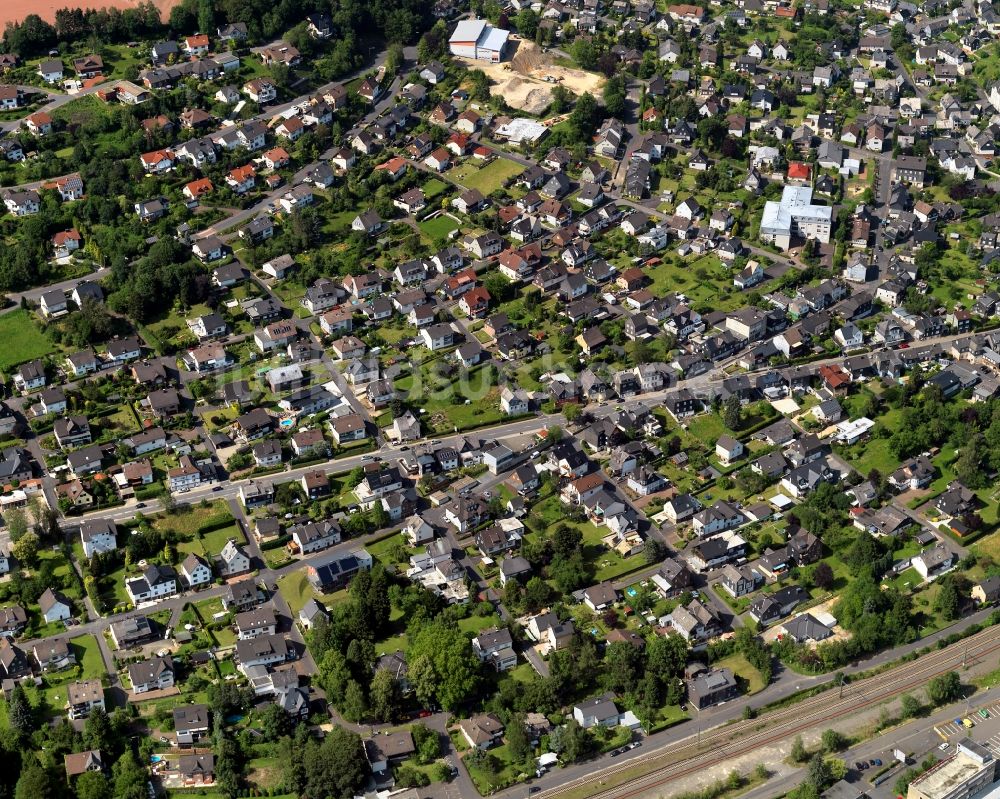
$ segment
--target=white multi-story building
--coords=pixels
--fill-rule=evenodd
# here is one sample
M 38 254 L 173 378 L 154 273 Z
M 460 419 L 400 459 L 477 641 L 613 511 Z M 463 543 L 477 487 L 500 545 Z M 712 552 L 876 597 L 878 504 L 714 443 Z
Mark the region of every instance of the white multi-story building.
M 808 239 L 815 239 L 824 244 L 829 243 L 832 224 L 832 207 L 812 204 L 812 188 L 803 186 L 785 186 L 780 201 L 768 201 L 765 205 L 760 228 L 760 239 L 766 243 L 771 243 L 783 250 L 789 249 L 793 235 Z

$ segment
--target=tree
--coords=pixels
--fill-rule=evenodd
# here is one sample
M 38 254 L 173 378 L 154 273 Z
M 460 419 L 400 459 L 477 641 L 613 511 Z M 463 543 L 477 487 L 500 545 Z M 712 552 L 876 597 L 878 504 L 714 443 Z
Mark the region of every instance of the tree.
M 369 712 L 369 706 L 363 689 L 360 683 L 353 678 L 348 680 L 341 704 L 341 709 L 345 718 L 351 721 L 357 722 L 366 718 Z
M 549 110 L 551 114 L 556 115 L 562 114 L 569 108 L 573 100 L 573 94 L 561 84 L 557 84 L 552 87 L 551 96 L 552 99 Z
M 819 790 L 825 787 L 830 779 L 830 771 L 826 761 L 821 753 L 816 753 L 811 758 L 808 765 L 808 781 Z
M 411 726 L 411 733 L 413 737 L 418 762 L 423 765 L 427 765 L 433 762 L 440 756 L 441 748 L 441 743 L 439 734 L 425 725 L 419 723 Z
M 75 791 L 77 799 L 111 799 L 111 788 L 107 777 L 101 772 L 85 772 L 77 777 L 75 785 Z
M 429 656 L 421 655 L 412 658 L 412 662 L 408 656 L 408 679 L 419 702 L 426 707 L 434 702 L 436 684 L 436 675 L 433 662 Z
M 523 601 L 528 610 L 535 611 L 549 604 L 552 597 L 552 587 L 544 580 L 539 576 L 534 576 L 525 584 L 523 595 Z
M 34 565 L 36 561 L 40 545 L 38 535 L 31 531 L 26 531 L 17 542 L 13 544 L 11 551 L 15 558 L 21 563 L 27 565 Z
M 279 744 L 280 759 L 282 766 L 281 771 L 282 781 L 285 789 L 299 795 L 304 793 L 306 781 L 306 766 L 303 759 L 306 754 L 315 754 L 315 742 L 311 736 L 308 726 L 303 724 L 297 726 L 292 737 L 282 739 Z
M 578 527 L 574 527 L 567 524 L 559 524 L 552 533 L 552 546 L 553 556 L 557 559 L 562 559 L 569 558 L 578 551 L 582 543 L 583 537 L 582 531 Z
M 514 298 L 515 293 L 513 285 L 504 275 L 498 272 L 491 272 L 485 277 L 483 285 L 488 291 L 493 302 L 498 303 L 506 302 Z
M 605 85 L 603 92 L 603 98 L 606 112 L 609 116 L 621 118 L 626 110 L 626 96 L 624 80 L 619 76 L 609 80 Z
M 214 683 L 208 687 L 208 697 L 209 703 L 213 710 L 224 718 L 230 715 L 248 710 L 253 705 L 253 694 L 252 689 L 231 683 Z
M 127 749 L 114 765 L 112 772 L 114 787 L 114 793 L 115 799 L 148 799 L 146 784 L 147 778 L 145 770 L 139 762 L 131 749 Z
M 35 729 L 35 722 L 32 708 L 25 692 L 20 683 L 16 683 L 12 691 L 8 706 L 8 715 L 10 727 L 22 736 L 29 736 Z
M 53 784 L 50 775 L 33 753 L 26 753 L 22 760 L 20 775 L 16 783 L 14 799 L 51 799 L 55 793 Z
M 408 657 L 413 657 L 415 662 L 423 657 L 427 663 L 421 666 L 422 673 L 417 676 L 420 683 L 414 687 L 420 697 L 426 699 L 428 691 L 441 707 L 448 710 L 453 710 L 464 704 L 474 696 L 481 679 L 481 664 L 473 652 L 463 632 L 454 624 L 440 618 L 422 624 L 411 638 Z M 434 682 L 429 686 L 425 683 L 428 677 Z M 411 664 L 411 682 L 414 677 Z
M 13 508 L 4 514 L 4 520 L 7 525 L 11 541 L 15 544 L 28 530 L 28 526 L 25 512 L 19 508 Z
M 831 566 L 825 562 L 821 562 L 816 565 L 812 572 L 812 579 L 816 586 L 828 592 L 833 586 L 835 582 L 835 577 Z
M 827 729 L 822 733 L 821 742 L 823 750 L 828 753 L 833 753 L 844 749 L 848 743 L 848 739 L 841 733 L 833 729 Z
M 223 728 L 220 723 L 216 730 L 216 743 L 215 748 L 216 754 L 215 771 L 216 787 L 223 794 L 233 799 L 240 794 L 242 786 L 242 754 L 238 742 L 234 739 L 225 737 Z
M 563 406 L 562 411 L 564 416 L 569 423 L 575 422 L 581 415 L 583 411 L 580 405 L 574 402 L 570 402 Z
M 735 394 L 731 394 L 726 400 L 723 406 L 722 415 L 723 422 L 727 428 L 733 431 L 738 430 L 741 424 L 742 408 L 739 396 Z
M 901 711 L 904 718 L 914 718 L 920 715 L 922 708 L 921 703 L 912 694 L 906 693 L 900 697 Z
M 790 754 L 791 757 L 794 762 L 799 763 L 805 762 L 808 757 L 808 753 L 804 745 L 801 735 L 797 735 L 793 742 Z
M 430 779 L 428 775 L 414 767 L 408 764 L 403 764 L 395 769 L 395 780 L 401 787 L 408 788 L 424 787 L 430 784 Z
M 982 435 L 976 434 L 960 450 L 960 454 L 955 463 L 955 474 L 960 481 L 971 489 L 983 488 L 989 482 L 983 467 L 983 462 L 985 449 Z
M 592 741 L 587 732 L 575 719 L 571 719 L 563 728 L 561 737 L 562 753 L 568 762 L 575 762 L 584 758 L 590 753 L 592 746 Z
M 619 693 L 631 692 L 635 688 L 642 669 L 642 655 L 639 649 L 628 642 L 620 641 L 611 644 L 607 647 L 604 659 L 605 667 L 605 680 L 610 690 Z
M 292 726 L 289 714 L 279 705 L 271 703 L 266 706 L 260 714 L 260 722 L 264 740 L 271 742 L 275 742 L 291 732 Z
M 643 553 L 645 562 L 652 565 L 659 563 L 667 557 L 668 551 L 664 543 L 658 539 L 652 537 L 647 540 L 643 549 Z
M 85 723 L 83 733 L 84 745 L 93 750 L 111 751 L 115 748 L 114 741 L 115 735 L 107 713 L 103 708 L 97 708 L 88 715 Z
M 944 674 L 932 678 L 928 684 L 926 690 L 928 700 L 935 706 L 942 705 L 960 698 L 963 691 L 960 678 L 957 672 L 950 671 Z
M 577 38 L 573 43 L 569 49 L 570 54 L 582 69 L 587 70 L 593 70 L 597 64 L 597 52 L 594 44 L 591 40 L 583 38 Z
M 646 672 L 654 675 L 663 683 L 681 675 L 687 660 L 687 644 L 681 636 L 654 636 L 649 639 L 646 651 Z
M 313 799 L 350 799 L 362 786 L 367 775 L 365 766 L 366 760 L 361 740 L 358 735 L 339 726 L 335 726 L 326 736 L 321 744 L 314 744 L 303 754 L 306 767 L 306 781 L 304 795 Z
M 403 48 L 401 44 L 394 43 L 389 46 L 385 62 L 385 70 L 387 75 L 394 75 L 398 73 L 404 63 L 405 59 Z
M 380 722 L 390 722 L 396 719 L 399 712 L 401 703 L 401 695 L 398 683 L 390 671 L 386 669 L 379 669 L 374 674 L 370 688 L 370 703 L 373 716 Z
M 505 729 L 505 737 L 508 750 L 515 763 L 524 763 L 531 754 L 531 743 L 524 722 L 524 717 L 519 714 L 512 717 Z
M 945 620 L 953 620 L 958 616 L 960 607 L 960 596 L 954 580 L 945 578 L 940 581 L 940 589 L 935 602 L 935 609 Z
M 534 39 L 539 25 L 538 15 L 531 8 L 524 8 L 519 12 L 515 18 L 515 24 L 520 35 L 525 38 L 530 39 Z
M 569 119 L 569 125 L 574 133 L 574 138 L 578 141 L 587 141 L 592 134 L 597 123 L 599 111 L 596 99 L 591 94 L 585 94 L 579 97 Z

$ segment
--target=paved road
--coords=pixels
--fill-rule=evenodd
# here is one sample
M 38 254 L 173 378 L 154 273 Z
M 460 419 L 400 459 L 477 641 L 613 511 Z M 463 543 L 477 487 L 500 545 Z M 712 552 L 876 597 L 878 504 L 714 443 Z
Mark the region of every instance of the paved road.
M 675 778 L 713 767 L 729 758 L 791 736 L 815 726 L 827 727 L 834 718 L 852 715 L 892 698 L 903 692 L 916 690 L 934 675 L 961 666 L 967 643 L 960 642 L 942 650 L 937 650 L 886 672 L 846 686 L 841 697 L 838 690 L 831 690 L 787 708 L 751 721 L 740 721 L 747 700 L 739 700 L 702 711 L 693 723 L 683 724 L 645 738 L 642 747 L 613 760 L 607 757 L 550 772 L 534 782 L 534 787 L 541 788 L 540 799 L 548 799 L 584 785 L 591 786 L 596 797 L 633 797 L 648 792 L 659 792 Z M 844 670 L 848 674 L 893 661 L 910 651 L 924 647 L 985 617 L 989 610 L 972 615 L 954 626 L 915 643 L 886 652 Z M 834 681 L 832 675 L 783 677 L 780 673 L 774 683 L 753 698 L 752 704 L 759 706 L 792 694 L 798 689 Z M 660 759 L 672 762 L 664 771 L 643 779 L 634 779 L 620 789 L 611 789 L 601 792 L 599 787 L 631 761 Z M 995 659 L 1000 640 L 1000 628 L 993 627 L 979 634 L 974 645 L 986 660 Z M 523 785 L 499 793 L 510 798 L 523 796 Z
M 688 379 L 681 379 L 668 388 L 639 395 L 614 405 L 607 405 L 587 409 L 596 418 L 602 418 L 616 412 L 615 407 L 621 407 L 630 410 L 640 405 L 662 405 L 667 397 L 684 389 L 699 397 L 708 398 L 716 392 L 726 370 L 737 358 L 722 361 L 710 372 Z M 496 439 L 508 436 L 537 432 L 553 426 L 566 427 L 566 419 L 560 414 L 547 414 L 541 413 L 529 418 L 472 431 L 480 437 Z M 309 471 L 321 469 L 330 474 L 348 471 L 369 461 L 373 456 L 369 454 L 345 457 L 320 464 L 286 470 L 263 479 L 277 481 L 297 479 Z M 229 499 L 238 495 L 240 487 L 248 483 L 248 478 L 214 485 L 206 485 L 177 496 L 176 501 L 183 504 L 195 503 L 205 499 Z M 162 508 L 158 500 L 151 500 L 145 503 L 138 503 L 133 500 L 122 506 L 84 514 L 82 518 L 105 518 L 120 519 L 131 518 L 139 510 L 150 513 Z M 927 348 L 965 338 L 969 334 L 954 334 L 921 341 L 919 346 L 912 347 L 910 352 L 919 352 Z M 398 446 L 385 446 L 378 451 L 377 456 L 384 460 L 395 461 L 404 450 Z M 439 437 L 445 446 L 459 444 L 465 434 L 452 434 Z M 843 358 L 836 356 L 810 363 L 814 369 L 826 364 L 839 363 Z
M 93 94 L 101 89 L 106 88 L 106 84 L 101 84 L 69 94 L 56 94 L 53 90 L 36 87 L 26 87 L 33 91 L 47 93 L 52 99 L 48 102 L 30 113 L 45 112 L 49 114 L 76 99 Z M 24 118 L 20 118 L 0 123 L 0 130 L 7 132 L 17 130 L 21 125 Z
M 301 183 L 309 171 L 321 162 L 317 161 L 304 166 L 296 172 L 289 184 L 267 193 L 260 201 L 249 208 L 232 214 L 194 235 L 198 239 L 235 228 L 267 211 L 267 205 L 288 191 L 289 186 Z M 333 86 L 345 83 L 361 75 L 369 73 L 382 64 L 387 56 L 387 50 L 382 50 L 375 56 L 374 63 L 332 82 L 323 85 L 286 103 L 270 107 L 265 111 L 253 118 L 266 123 L 284 114 L 293 107 L 313 97 L 321 95 Z M 393 104 L 401 86 L 402 78 L 397 76 L 388 89 L 354 127 L 355 129 L 369 125 L 385 110 Z M 404 63 L 401 69 L 403 75 L 411 65 L 416 63 L 416 47 L 405 47 L 404 52 Z M 217 132 L 222 133 L 235 129 L 235 125 L 221 127 Z
M 200 591 L 176 595 L 144 604 L 135 609 L 68 627 L 66 632 L 39 639 L 30 639 L 18 642 L 20 646 L 28 652 L 41 640 L 75 637 L 86 634 L 91 634 L 101 637 L 102 633 L 114 623 L 139 613 L 181 609 L 190 602 L 220 597 L 226 592 L 228 585 L 213 585 Z M 311 564 L 320 563 L 336 555 L 346 553 L 365 546 L 369 541 L 383 537 L 387 531 L 383 530 L 353 539 L 348 539 L 328 549 L 295 560 L 277 569 L 261 568 L 256 581 L 268 584 L 279 578 Z M 389 528 L 389 532 L 399 530 L 401 525 Z M 290 615 L 286 605 L 285 615 Z
M 899 749 L 910 756 L 907 768 L 920 763 L 930 754 L 942 760 L 954 752 L 953 738 L 947 750 L 940 750 L 942 740 L 934 730 L 935 726 L 967 713 L 968 699 L 933 712 L 927 716 L 904 724 L 837 754 L 849 764 L 848 781 L 857 785 L 874 799 L 895 799 L 897 794 L 893 788 L 897 776 L 906 767 L 898 766 L 890 778 L 877 787 L 871 785 L 868 779 L 876 769 L 861 771 L 852 767 L 857 760 L 868 762 L 877 757 L 887 764 L 892 761 L 894 749 Z M 790 772 L 742 795 L 742 799 L 770 799 L 784 794 L 805 780 L 806 768 L 796 768 Z M 977 725 L 967 734 L 976 742 L 991 746 L 996 754 L 1000 755 L 994 742 L 990 740 L 1000 728 L 1000 718 L 993 717 L 988 721 Z M 971 707 L 996 706 L 1000 701 L 1000 688 L 994 688 L 975 695 L 972 699 Z
M 54 284 L 28 289 L 22 292 L 17 292 L 6 294 L 9 303 L 0 313 L 6 313 L 18 309 L 22 299 L 33 305 L 38 305 L 43 294 L 53 290 L 57 290 L 67 293 L 71 291 L 81 282 L 86 280 L 95 281 L 101 280 L 105 274 L 106 270 L 102 268 L 81 277 L 71 279 Z

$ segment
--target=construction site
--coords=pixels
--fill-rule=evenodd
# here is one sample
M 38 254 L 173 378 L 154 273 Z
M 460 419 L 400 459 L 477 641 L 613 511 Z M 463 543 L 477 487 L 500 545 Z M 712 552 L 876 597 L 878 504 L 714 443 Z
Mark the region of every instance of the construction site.
M 553 86 L 560 84 L 576 95 L 600 93 L 606 79 L 597 74 L 556 64 L 552 55 L 542 50 L 533 43 L 511 36 L 510 47 L 514 57 L 496 64 L 480 60 L 461 58 L 454 59 L 471 69 L 480 69 L 491 79 L 492 93 L 503 97 L 509 106 L 534 115 L 542 114 L 551 103 Z

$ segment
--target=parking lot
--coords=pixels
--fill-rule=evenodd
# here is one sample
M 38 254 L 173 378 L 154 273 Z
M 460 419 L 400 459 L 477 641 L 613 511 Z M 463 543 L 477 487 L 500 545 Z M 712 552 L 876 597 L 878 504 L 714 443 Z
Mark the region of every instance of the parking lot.
M 935 730 L 944 741 L 951 741 L 967 736 L 973 737 L 977 740 L 990 746 L 996 754 L 1000 754 L 1000 701 L 972 709 L 967 713 L 948 722 L 935 725 Z M 996 727 L 997 733 L 985 739 L 973 734 L 974 729 L 981 726 L 980 733 L 985 732 L 987 728 L 991 731 Z

